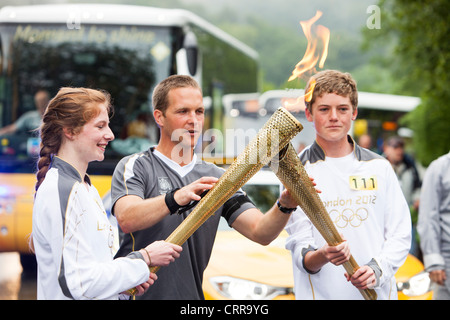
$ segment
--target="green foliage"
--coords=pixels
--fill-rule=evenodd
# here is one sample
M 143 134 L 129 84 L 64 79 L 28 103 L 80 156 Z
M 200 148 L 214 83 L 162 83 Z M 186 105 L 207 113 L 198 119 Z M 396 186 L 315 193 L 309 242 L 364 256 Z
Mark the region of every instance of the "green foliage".
M 450 111 L 449 68 L 447 62 L 450 58 L 449 25 L 450 2 L 446 0 L 417 0 L 413 1 L 399 0 L 390 1 L 381 0 L 379 5 L 382 9 L 383 24 L 382 29 L 377 35 L 369 35 L 366 31 L 366 36 L 374 43 L 381 41 L 394 41 L 395 45 L 394 55 L 389 57 L 390 62 L 384 61 L 398 80 L 397 94 L 409 94 L 421 97 L 422 101 L 421 105 L 405 117 L 403 123 L 412 129 L 416 133 L 413 140 L 417 158 L 425 165 L 450 150 L 450 131 L 447 126 L 450 121 Z
M 245 22 L 237 23 L 223 23 L 219 25 L 220 28 L 231 34 L 257 51 L 260 55 L 260 66 L 263 73 L 264 81 L 265 85 L 269 87 L 278 87 L 288 79 L 297 63 L 302 57 L 307 46 L 307 42 L 300 28 L 297 30 L 272 25 L 265 20 L 255 15 L 251 15 Z

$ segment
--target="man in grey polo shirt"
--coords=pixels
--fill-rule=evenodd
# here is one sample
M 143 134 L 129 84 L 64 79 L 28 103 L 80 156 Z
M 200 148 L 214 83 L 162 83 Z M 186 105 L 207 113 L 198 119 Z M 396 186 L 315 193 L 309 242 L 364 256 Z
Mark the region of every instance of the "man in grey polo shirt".
M 159 83 L 153 94 L 154 118 L 160 128 L 160 139 L 158 145 L 146 151 L 128 156 L 121 160 L 114 173 L 112 184 L 112 211 L 119 223 L 121 230 L 121 246 L 116 257 L 124 256 L 132 251 L 156 240 L 165 240 L 185 218 L 192 209 L 178 214 L 180 208 L 200 199 L 203 192 L 212 188 L 224 171 L 213 164 L 198 160 L 193 150 L 203 129 L 204 113 L 202 90 L 193 78 L 186 76 L 172 76 Z M 204 299 L 202 288 L 203 271 L 208 264 L 220 217 L 223 216 L 232 227 L 250 239 L 264 245 L 269 244 L 283 229 L 292 211 L 297 205 L 286 190 L 281 195 L 279 201 L 265 214 L 258 210 L 243 192 L 237 192 L 186 241 L 179 259 L 167 267 L 161 268 L 158 272 L 158 281 L 139 299 Z M 229 263 L 239 263 L 234 260 Z

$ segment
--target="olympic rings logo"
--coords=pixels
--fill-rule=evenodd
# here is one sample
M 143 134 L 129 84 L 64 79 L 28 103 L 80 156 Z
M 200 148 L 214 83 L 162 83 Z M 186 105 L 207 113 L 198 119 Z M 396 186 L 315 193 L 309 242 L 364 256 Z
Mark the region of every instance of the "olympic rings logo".
M 361 226 L 362 222 L 366 220 L 369 214 L 367 208 L 361 207 L 355 210 L 348 208 L 346 208 L 340 212 L 336 209 L 332 209 L 329 213 L 330 216 L 335 225 L 340 228 L 344 228 L 348 226 L 357 227 Z

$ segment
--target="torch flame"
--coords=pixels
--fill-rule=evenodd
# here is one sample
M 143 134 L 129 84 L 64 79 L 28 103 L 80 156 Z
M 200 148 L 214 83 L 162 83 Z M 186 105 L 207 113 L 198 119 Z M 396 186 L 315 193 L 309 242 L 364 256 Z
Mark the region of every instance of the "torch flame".
M 326 59 L 328 54 L 328 48 L 330 37 L 330 33 L 329 29 L 321 25 L 320 24 L 317 28 L 317 32 L 323 43 L 321 58 L 319 62 L 319 68 L 323 68 Z
M 300 112 L 305 110 L 305 101 L 310 102 L 311 101 L 314 90 L 316 83 L 317 82 L 313 79 L 312 79 L 308 90 L 305 94 L 295 99 L 293 98 L 285 98 L 281 100 L 281 102 L 284 108 L 291 112 Z
M 311 101 L 315 86 L 316 85 L 316 81 L 313 79 L 310 84 L 308 91 L 306 92 L 304 96 L 304 100 L 307 102 L 309 102 Z
M 297 78 L 299 78 L 307 72 L 316 72 L 315 66 L 318 64 L 319 68 L 323 68 L 325 62 L 328 54 L 328 46 L 330 38 L 330 33 L 329 29 L 321 25 L 318 25 L 315 30 L 318 37 L 314 37 L 311 31 L 313 25 L 322 15 L 322 11 L 317 11 L 315 16 L 309 20 L 299 22 L 307 39 L 308 43 L 306 51 L 302 59 L 297 64 L 288 81 L 291 81 Z M 306 92 L 304 96 L 299 97 L 295 103 L 285 102 L 284 106 L 289 109 L 295 108 L 295 106 L 305 101 L 311 101 L 315 85 L 315 82 L 311 82 L 308 92 Z M 322 42 L 322 50 L 321 55 L 317 54 L 317 48 L 319 40 Z
M 302 76 L 305 72 L 310 71 L 315 71 L 315 66 L 319 61 L 319 67 L 323 68 L 328 52 L 328 45 L 330 37 L 330 33 L 329 29 L 321 25 L 317 26 L 316 31 L 318 37 L 313 37 L 311 30 L 312 26 L 322 15 L 322 11 L 317 11 L 315 16 L 309 20 L 300 22 L 303 31 L 308 41 L 307 49 L 302 59 L 298 63 L 293 71 L 291 77 L 287 80 L 291 81 Z M 318 42 L 319 38 L 323 44 L 321 55 L 316 54 Z

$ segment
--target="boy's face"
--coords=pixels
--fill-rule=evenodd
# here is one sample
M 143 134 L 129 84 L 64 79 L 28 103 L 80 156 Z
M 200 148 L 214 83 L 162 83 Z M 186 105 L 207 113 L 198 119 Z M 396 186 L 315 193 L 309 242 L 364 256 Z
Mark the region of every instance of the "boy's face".
M 317 98 L 311 108 L 311 113 L 307 108 L 305 111 L 306 116 L 309 121 L 314 123 L 318 140 L 322 139 L 328 142 L 336 142 L 346 138 L 351 126 L 352 120 L 356 119 L 357 113 L 357 108 L 353 112 L 353 108 L 349 98 L 332 93 L 326 93 Z

